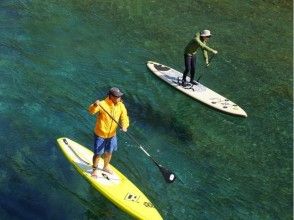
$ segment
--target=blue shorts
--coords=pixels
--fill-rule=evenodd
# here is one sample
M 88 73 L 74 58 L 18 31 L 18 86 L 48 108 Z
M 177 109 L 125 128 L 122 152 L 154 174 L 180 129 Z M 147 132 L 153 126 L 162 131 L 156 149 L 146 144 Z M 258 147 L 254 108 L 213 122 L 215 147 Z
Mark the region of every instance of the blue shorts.
M 94 147 L 93 151 L 95 155 L 101 155 L 105 152 L 109 152 L 112 153 L 112 152 L 117 150 L 117 138 L 116 136 L 109 138 L 102 138 L 94 134 Z

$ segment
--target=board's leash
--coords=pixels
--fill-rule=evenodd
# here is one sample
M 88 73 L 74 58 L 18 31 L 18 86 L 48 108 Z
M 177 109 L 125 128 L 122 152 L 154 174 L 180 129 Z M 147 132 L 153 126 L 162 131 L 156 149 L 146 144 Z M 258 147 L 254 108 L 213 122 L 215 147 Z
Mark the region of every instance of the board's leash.
M 91 166 L 91 164 L 79 156 L 75 151 L 70 145 L 66 139 L 64 137 L 63 141 L 69 148 L 79 160 L 86 164 Z

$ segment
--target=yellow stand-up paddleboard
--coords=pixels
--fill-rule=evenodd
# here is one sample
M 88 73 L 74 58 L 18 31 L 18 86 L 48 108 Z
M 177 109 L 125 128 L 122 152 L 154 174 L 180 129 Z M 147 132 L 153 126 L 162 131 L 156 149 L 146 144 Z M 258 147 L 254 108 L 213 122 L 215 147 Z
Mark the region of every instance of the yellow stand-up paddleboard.
M 91 177 L 92 167 L 92 159 L 93 155 L 92 151 L 81 145 L 67 138 L 63 137 L 56 140 L 65 156 L 81 175 L 96 189 L 103 195 L 118 207 L 127 213 L 134 217 L 138 219 L 151 220 L 159 220 L 163 218 L 161 216 L 154 206 L 144 194 L 129 180 L 120 172 L 114 167 L 110 165 L 110 169 L 114 172 L 110 174 L 102 170 L 103 166 L 103 161 L 104 160 L 100 159 L 98 167 L 98 173 L 97 177 Z

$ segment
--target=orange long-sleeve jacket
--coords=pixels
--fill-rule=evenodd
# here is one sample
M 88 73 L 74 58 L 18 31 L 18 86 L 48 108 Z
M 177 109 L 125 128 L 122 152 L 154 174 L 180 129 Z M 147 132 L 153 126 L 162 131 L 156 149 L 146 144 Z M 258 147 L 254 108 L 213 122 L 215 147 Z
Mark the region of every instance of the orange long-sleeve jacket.
M 93 114 L 97 114 L 96 124 L 94 130 L 95 134 L 100 137 L 105 138 L 110 138 L 116 135 L 116 130 L 118 126 L 116 122 L 99 106 L 100 105 L 119 123 L 122 127 L 123 128 L 127 129 L 129 126 L 129 118 L 127 112 L 127 111 L 123 102 L 119 102 L 115 105 L 108 97 L 101 101 L 100 100 L 98 107 L 93 104 L 90 105 L 88 110 L 90 114 L 95 115 Z

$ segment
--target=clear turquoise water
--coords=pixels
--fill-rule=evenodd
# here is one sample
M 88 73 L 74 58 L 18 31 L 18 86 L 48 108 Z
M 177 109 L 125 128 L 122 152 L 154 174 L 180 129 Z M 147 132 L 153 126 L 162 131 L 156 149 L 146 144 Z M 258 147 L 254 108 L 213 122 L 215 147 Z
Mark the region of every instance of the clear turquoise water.
M 152 201 L 165 219 L 292 219 L 293 195 L 293 54 L 292 1 L 240 1 L 235 0 L 211 1 L 144 1 L 140 0 L 108 1 L 48 1 L 32 0 L 13 1 L 1 0 L 0 5 L 0 132 L 1 160 L 0 179 L 0 219 L 131 219 L 128 215 L 118 209 L 91 187 L 69 164 L 58 149 L 55 140 L 61 136 L 66 136 L 90 147 L 92 143 L 92 131 L 95 121 L 87 112 L 88 105 L 97 98 L 103 98 L 110 86 L 117 86 L 125 92 L 125 101 L 131 120 L 130 131 L 156 160 L 176 173 L 184 181 L 167 185 L 156 167 L 136 145 L 123 134 L 119 133 L 119 151 L 115 154 L 112 163 L 134 182 Z M 198 74 L 203 74 L 202 83 L 237 103 L 247 111 L 249 118 L 230 116 L 211 109 L 177 92 L 150 74 L 145 65 L 148 60 L 158 61 L 179 70 L 183 69 L 183 48 L 195 32 L 204 28 L 212 29 L 214 35 L 209 44 L 220 52 L 207 71 L 199 62 Z

